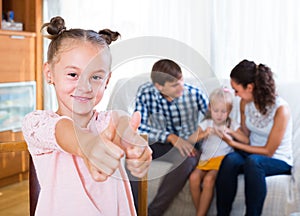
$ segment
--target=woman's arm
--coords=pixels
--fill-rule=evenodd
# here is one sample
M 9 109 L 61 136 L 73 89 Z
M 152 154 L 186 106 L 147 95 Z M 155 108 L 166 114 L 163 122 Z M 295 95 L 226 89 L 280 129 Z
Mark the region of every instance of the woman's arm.
M 274 117 L 274 123 L 269 135 L 268 138 L 267 142 L 265 146 L 257 146 L 245 145 L 237 141 L 236 141 L 229 139 L 228 135 L 224 134 L 223 135 L 223 140 L 228 143 L 228 144 L 234 148 L 239 149 L 246 152 L 251 153 L 265 155 L 271 157 L 277 149 L 281 142 L 287 127 L 289 119 L 290 119 L 290 113 L 289 109 L 285 106 L 280 106 L 277 110 Z
M 240 105 L 240 111 L 241 125 L 241 129 L 244 134 L 248 137 L 249 137 L 250 133 L 247 127 L 246 128 L 245 119 L 246 121 L 245 116 L 245 107 L 247 103 L 242 99 L 241 98 Z
M 240 142 L 245 144 L 249 144 L 249 137 L 245 135 L 243 131 L 242 132 L 241 128 L 239 128 L 235 131 L 231 130 L 229 130 L 229 134 L 236 140 Z

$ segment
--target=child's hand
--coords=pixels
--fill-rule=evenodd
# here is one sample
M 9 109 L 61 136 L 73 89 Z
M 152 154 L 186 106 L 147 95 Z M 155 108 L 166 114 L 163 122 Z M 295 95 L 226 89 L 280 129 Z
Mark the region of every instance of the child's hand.
M 152 160 L 152 151 L 147 142 L 142 138 L 143 140 L 138 139 L 137 142 L 132 143 L 135 145 L 131 146 L 127 146 L 125 151 L 127 156 L 127 167 L 134 176 L 141 178 L 147 174 L 150 164 Z M 130 122 L 130 126 L 134 132 L 137 130 L 139 126 L 141 121 L 141 117 L 139 112 L 135 112 L 132 116 Z M 140 150 L 143 149 L 142 153 Z M 136 134 L 134 135 L 139 135 L 135 132 Z
M 204 133 L 204 135 L 205 133 L 204 138 L 206 138 L 212 134 L 215 133 L 215 129 L 211 127 L 207 127 Z
M 121 159 L 124 155 L 123 149 L 119 146 L 110 141 L 115 137 L 116 129 L 112 121 L 111 120 L 108 126 L 100 135 L 95 138 L 91 140 L 90 145 L 86 145 L 83 150 L 83 158 L 88 169 L 90 173 L 95 181 L 104 181 L 115 172 L 115 170 L 119 168 Z
M 147 172 L 150 164 L 152 160 L 152 151 L 149 146 L 146 140 L 144 139 L 136 132 L 140 124 L 141 117 L 139 112 L 135 112 L 131 118 L 125 112 L 119 111 L 113 114 L 113 118 L 117 118 L 117 124 L 116 135 L 114 139 L 114 143 L 118 144 L 125 150 L 126 156 L 127 167 L 135 177 L 143 177 Z
M 144 177 L 147 173 L 152 160 L 152 151 L 150 147 L 148 145 L 144 150 L 140 157 L 136 158 L 131 158 L 129 157 L 126 159 L 127 165 L 128 170 L 132 173 L 131 174 L 139 178 L 140 178 Z M 127 155 L 130 155 L 130 151 L 131 151 L 129 148 Z

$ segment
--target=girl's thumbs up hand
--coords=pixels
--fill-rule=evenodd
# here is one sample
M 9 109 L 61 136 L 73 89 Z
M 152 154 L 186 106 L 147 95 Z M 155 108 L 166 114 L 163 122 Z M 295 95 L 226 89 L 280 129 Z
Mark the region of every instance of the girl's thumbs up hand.
M 150 164 L 152 160 L 152 151 L 149 146 L 146 140 L 140 136 L 137 132 L 139 126 L 141 121 L 141 116 L 139 112 L 135 112 L 131 117 L 123 111 L 117 111 L 113 116 L 118 117 L 117 125 L 116 130 L 116 135 L 114 141 L 115 143 L 119 141 L 120 145 L 124 149 L 126 156 L 127 167 L 135 177 L 143 177 L 147 172 Z
M 115 172 L 115 170 L 119 168 L 121 159 L 124 155 L 124 150 L 120 146 L 116 145 L 112 141 L 116 135 L 116 129 L 115 125 L 111 119 L 107 128 L 97 136 L 91 137 L 86 141 L 90 144 L 83 147 L 82 146 L 82 150 L 84 154 L 83 158 L 88 169 L 94 180 L 99 181 L 104 181 Z

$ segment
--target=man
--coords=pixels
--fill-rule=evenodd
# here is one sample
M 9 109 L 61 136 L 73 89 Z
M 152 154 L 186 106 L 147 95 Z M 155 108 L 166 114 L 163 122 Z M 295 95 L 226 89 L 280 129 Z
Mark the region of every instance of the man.
M 149 143 L 153 153 L 152 158 L 172 162 L 173 166 L 168 174 L 164 178 L 155 197 L 148 207 L 148 212 L 149 216 L 158 216 L 163 214 L 175 197 L 181 190 L 185 184 L 191 172 L 197 164 L 198 160 L 198 155 L 193 145 L 186 141 L 188 138 L 197 128 L 200 113 L 205 114 L 208 106 L 208 97 L 197 88 L 184 83 L 181 68 L 174 61 L 167 59 L 163 59 L 156 62 L 153 66 L 151 74 L 152 83 L 148 82 L 139 87 L 137 94 L 135 106 L 135 110 L 141 112 L 141 124 L 139 128 L 139 133 L 148 133 Z

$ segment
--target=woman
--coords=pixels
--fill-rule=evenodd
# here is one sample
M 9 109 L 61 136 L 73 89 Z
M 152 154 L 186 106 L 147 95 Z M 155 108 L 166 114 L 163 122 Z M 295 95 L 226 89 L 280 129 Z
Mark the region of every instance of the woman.
M 232 88 L 235 90 L 235 94 L 241 98 L 240 106 L 241 120 L 241 125 L 243 132 L 249 136 L 250 141 L 250 145 L 244 144 L 230 138 L 228 134 L 224 133 L 220 134 L 225 142 L 236 150 L 227 155 L 222 162 L 218 175 L 216 183 L 217 195 L 217 207 L 218 215 L 230 215 L 230 213 L 237 189 L 237 178 L 240 173 L 244 173 L 245 184 L 246 215 L 261 215 L 267 191 L 265 177 L 273 175 L 286 174 L 290 173 L 293 161 L 292 154 L 292 121 L 288 105 L 283 99 L 276 94 L 276 90 L 272 72 L 269 67 L 262 64 L 257 65 L 253 62 L 247 60 L 243 60 L 232 70 L 230 75 Z

